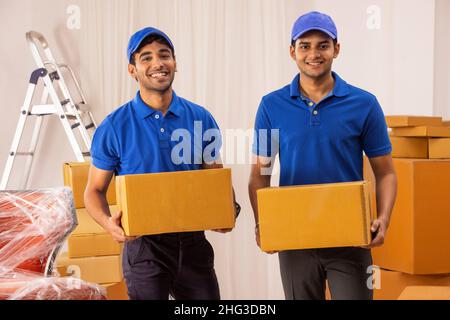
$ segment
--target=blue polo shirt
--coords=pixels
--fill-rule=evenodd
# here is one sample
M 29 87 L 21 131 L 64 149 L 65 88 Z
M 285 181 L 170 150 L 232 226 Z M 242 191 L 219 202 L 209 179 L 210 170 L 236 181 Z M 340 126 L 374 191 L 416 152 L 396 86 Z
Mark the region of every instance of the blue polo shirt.
M 96 130 L 93 138 L 91 150 L 92 162 L 95 167 L 109 171 L 113 170 L 117 175 L 151 173 L 175 171 L 197 170 L 202 168 L 202 163 L 216 160 L 219 156 L 219 152 L 221 145 L 221 138 L 218 125 L 210 113 L 204 108 L 178 96 L 173 91 L 173 97 L 167 113 L 164 117 L 161 112 L 153 109 L 144 103 L 138 91 L 135 98 L 107 116 Z
M 290 85 L 286 86 L 263 97 L 256 116 L 255 125 L 255 138 L 253 144 L 253 153 L 260 156 L 267 157 L 275 156 L 279 151 L 280 167 L 280 186 L 344 182 L 363 180 L 363 150 L 368 157 L 375 157 L 389 154 L 392 150 L 383 112 L 375 96 L 363 90 L 348 84 L 333 72 L 335 83 L 333 90 L 321 101 L 316 104 L 310 100 L 301 96 L 299 85 L 300 74 L 296 76 Z

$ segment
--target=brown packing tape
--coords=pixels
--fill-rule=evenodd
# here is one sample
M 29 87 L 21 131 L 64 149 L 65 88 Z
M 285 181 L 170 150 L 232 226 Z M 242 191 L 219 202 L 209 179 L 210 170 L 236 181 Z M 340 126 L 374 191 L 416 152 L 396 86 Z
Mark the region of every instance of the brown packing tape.
M 90 164 L 89 162 L 71 162 L 63 164 L 63 169 L 64 185 L 70 187 L 73 192 L 75 208 L 84 208 L 84 193 L 88 179 Z M 116 204 L 115 185 L 115 178 L 113 177 L 107 192 L 107 199 L 109 204 L 112 205 Z
M 127 236 L 134 236 L 178 232 L 195 231 L 228 228 L 233 228 L 235 222 L 231 178 L 231 169 L 210 169 L 208 170 L 199 170 L 120 176 L 116 177 L 116 184 L 119 206 L 122 211 L 122 226 Z
M 346 183 L 269 188 L 261 189 L 257 191 L 261 248 L 265 251 L 354 246 L 368 245 L 371 240 L 370 227 L 371 219 L 370 186 L 368 182 L 352 182 Z

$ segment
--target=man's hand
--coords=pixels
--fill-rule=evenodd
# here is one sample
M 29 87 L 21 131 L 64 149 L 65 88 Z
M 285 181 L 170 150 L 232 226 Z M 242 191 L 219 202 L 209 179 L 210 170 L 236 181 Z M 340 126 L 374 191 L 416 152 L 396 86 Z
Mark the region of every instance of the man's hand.
M 388 227 L 388 223 L 383 219 L 377 219 L 372 222 L 371 231 L 371 232 L 373 236 L 372 242 L 367 246 L 363 246 L 362 248 L 369 249 L 380 246 L 384 245 L 384 241 Z
M 259 248 L 261 249 L 260 240 L 259 226 L 257 225 L 256 224 L 255 230 L 255 234 L 256 242 Z M 265 253 L 272 254 L 277 253 L 280 251 L 269 251 Z
M 234 208 L 234 212 L 235 222 L 239 214 L 238 209 L 240 212 L 240 207 L 237 203 L 233 201 Z M 210 231 L 221 233 L 228 233 L 232 231 L 234 229 L 232 228 L 227 228 L 223 229 L 214 229 Z M 233 191 L 233 199 L 234 197 L 234 189 Z
M 125 236 L 125 233 L 121 226 L 121 221 L 122 211 L 119 211 L 111 216 L 108 220 L 108 223 L 106 227 L 107 231 L 110 233 L 114 240 L 120 243 L 121 243 L 128 241 L 133 240 L 137 237 L 129 237 Z

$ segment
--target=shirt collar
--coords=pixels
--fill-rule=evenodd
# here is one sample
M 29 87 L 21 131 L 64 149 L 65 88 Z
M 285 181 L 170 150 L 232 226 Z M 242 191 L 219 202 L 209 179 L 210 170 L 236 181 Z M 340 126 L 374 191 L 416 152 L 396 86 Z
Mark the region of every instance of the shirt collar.
M 151 116 L 158 111 L 152 108 L 143 101 L 140 95 L 140 91 L 139 90 L 133 100 L 133 104 L 134 108 L 139 116 L 143 119 L 147 118 L 147 117 Z M 172 100 L 170 104 L 168 109 L 167 114 L 172 114 L 180 118 L 184 110 L 179 98 L 173 90 L 172 92 Z
M 349 94 L 349 86 L 344 80 L 340 78 L 338 74 L 332 71 L 332 75 L 335 80 L 335 83 L 334 87 L 329 95 L 333 95 L 339 97 L 343 97 Z M 293 80 L 290 86 L 290 94 L 292 98 L 296 97 L 300 97 L 303 98 L 301 95 L 299 83 L 300 78 L 300 74 L 297 74 Z

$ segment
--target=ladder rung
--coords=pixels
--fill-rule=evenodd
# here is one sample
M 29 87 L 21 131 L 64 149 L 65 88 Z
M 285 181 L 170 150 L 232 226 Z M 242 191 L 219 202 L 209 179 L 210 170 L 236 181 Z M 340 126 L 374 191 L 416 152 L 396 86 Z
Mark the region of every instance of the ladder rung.
M 80 124 L 79 122 L 74 124 L 70 127 L 73 129 L 77 128 Z
M 90 157 L 91 156 L 90 152 L 82 152 L 82 155 L 86 157 Z
M 18 156 L 32 156 L 35 154 L 32 152 L 16 152 L 15 155 Z M 13 156 L 14 154 L 14 152 L 12 152 L 11 151 L 10 156 Z
M 95 127 L 94 123 L 92 123 L 90 124 L 85 126 L 86 129 L 89 129 Z
M 35 115 L 46 115 L 53 114 L 57 113 L 56 110 L 55 106 L 53 104 L 50 104 L 46 105 L 34 105 L 32 108 L 30 113 L 28 114 Z
M 76 119 L 76 116 L 72 114 L 65 114 L 67 118 L 67 119 L 74 120 Z
M 70 101 L 70 99 L 65 99 L 67 100 L 62 100 L 61 102 L 61 106 L 62 104 L 63 106 L 69 103 Z

